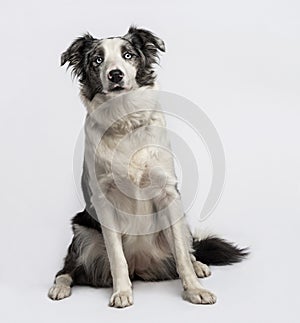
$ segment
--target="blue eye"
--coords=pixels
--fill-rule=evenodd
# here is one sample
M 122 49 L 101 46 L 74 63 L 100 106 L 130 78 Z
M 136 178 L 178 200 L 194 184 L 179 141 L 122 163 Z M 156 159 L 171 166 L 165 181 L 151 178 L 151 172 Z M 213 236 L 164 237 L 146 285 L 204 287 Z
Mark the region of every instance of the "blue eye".
M 128 52 L 126 52 L 123 56 L 124 58 L 129 60 L 130 59 L 132 58 L 132 54 L 131 54 Z
M 98 65 L 100 65 L 103 61 L 102 57 L 98 56 L 95 60 L 94 62 Z

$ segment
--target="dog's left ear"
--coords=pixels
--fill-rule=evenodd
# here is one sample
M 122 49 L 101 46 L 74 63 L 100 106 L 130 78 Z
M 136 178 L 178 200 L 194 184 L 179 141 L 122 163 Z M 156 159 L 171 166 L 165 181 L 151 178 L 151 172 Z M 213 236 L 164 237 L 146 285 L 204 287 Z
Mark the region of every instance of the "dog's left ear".
M 128 31 L 124 38 L 129 40 L 133 45 L 134 47 L 138 49 L 144 53 L 151 52 L 153 53 L 159 51 L 165 52 L 165 45 L 162 39 L 159 38 L 149 31 L 144 29 L 136 28 L 135 26 L 131 26 Z

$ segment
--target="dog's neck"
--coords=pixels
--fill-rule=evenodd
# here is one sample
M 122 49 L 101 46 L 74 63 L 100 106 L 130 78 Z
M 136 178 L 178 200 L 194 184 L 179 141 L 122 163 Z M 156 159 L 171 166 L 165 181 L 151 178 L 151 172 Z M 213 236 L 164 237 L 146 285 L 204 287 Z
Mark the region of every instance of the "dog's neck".
M 101 93 L 97 93 L 92 100 L 90 100 L 85 96 L 84 95 L 82 91 L 80 93 L 80 97 L 87 111 L 87 114 L 91 114 L 97 109 L 104 103 L 121 95 L 127 94 L 133 91 L 139 90 L 140 89 L 159 90 L 159 87 L 157 83 L 155 83 L 151 86 L 145 86 L 131 89 L 130 91 L 123 92 L 119 93 L 115 93 L 113 92 L 105 94 Z
M 88 111 L 86 127 L 94 127 L 102 135 L 105 133 L 109 133 L 122 136 L 133 131 L 138 128 L 156 123 L 164 126 L 165 122 L 161 112 L 161 108 L 159 102 L 159 92 L 152 86 L 145 86 L 113 97 L 109 99 L 98 93 L 86 106 Z

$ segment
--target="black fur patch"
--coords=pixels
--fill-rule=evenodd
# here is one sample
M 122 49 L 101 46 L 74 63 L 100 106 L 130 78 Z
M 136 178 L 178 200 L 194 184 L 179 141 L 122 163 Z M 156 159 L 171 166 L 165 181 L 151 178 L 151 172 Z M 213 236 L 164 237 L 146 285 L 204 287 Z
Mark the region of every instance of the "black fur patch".
M 134 48 L 138 51 L 140 58 L 137 73 L 136 79 L 137 83 L 141 86 L 149 85 L 153 85 L 156 77 L 153 69 L 154 65 L 158 62 L 158 51 L 165 52 L 165 47 L 164 43 L 161 39 L 157 37 L 151 32 L 147 30 L 141 29 L 131 26 L 128 32 L 124 37 L 126 39 L 130 41 Z
M 210 236 L 200 241 L 196 240 L 193 241 L 193 249 L 195 250 L 194 254 L 197 260 L 205 264 L 210 265 L 229 265 L 240 262 L 248 256 L 249 254 L 248 248 L 239 248 L 233 244 L 223 239 L 214 236 Z
M 88 33 L 81 37 L 77 38 L 70 46 L 61 56 L 61 66 L 68 62 L 68 68 L 72 66 L 72 75 L 78 79 L 80 83 L 82 90 L 83 95 L 90 100 L 93 98 L 96 93 L 101 93 L 102 89 L 102 84 L 99 75 L 92 69 L 90 69 L 89 52 L 97 45 L 102 41 L 96 39 Z
M 93 218 L 87 211 L 86 209 L 81 212 L 77 213 L 75 217 L 73 217 L 72 221 L 72 225 L 77 224 L 85 227 L 94 229 L 100 232 L 102 232 L 100 223 Z
M 72 285 L 87 285 L 95 287 L 112 287 L 112 279 L 109 268 L 107 254 L 105 253 L 101 254 L 94 262 L 89 268 L 84 267 L 78 260 L 80 258 L 82 251 L 78 245 L 77 241 L 78 237 L 73 229 L 74 235 L 66 256 L 64 260 L 64 264 L 63 269 L 59 271 L 56 275 L 56 277 L 61 275 L 66 274 L 70 275 L 72 279 Z M 92 218 L 86 210 L 78 213 L 72 220 L 72 225 L 76 224 L 87 228 L 94 229 L 98 231 L 100 236 L 102 234 L 101 225 L 97 221 Z
M 80 256 L 80 250 L 74 246 L 76 246 L 76 241 L 77 237 L 75 235 L 68 249 L 68 253 L 64 260 L 64 264 L 63 269 L 56 274 L 56 278 L 61 275 L 66 274 L 70 275 L 72 279 L 72 286 L 77 285 L 86 285 L 96 287 L 112 287 L 112 279 L 108 264 L 108 259 L 106 254 L 104 254 L 100 257 L 97 258 L 90 268 L 86 268 L 82 265 L 78 265 L 78 260 Z

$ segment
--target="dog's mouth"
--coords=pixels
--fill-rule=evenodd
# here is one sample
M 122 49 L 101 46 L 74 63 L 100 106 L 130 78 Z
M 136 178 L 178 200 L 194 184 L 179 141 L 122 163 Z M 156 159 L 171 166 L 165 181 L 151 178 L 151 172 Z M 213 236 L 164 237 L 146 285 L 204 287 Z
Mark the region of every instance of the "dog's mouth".
M 125 90 L 125 88 L 119 85 L 116 85 L 116 86 L 110 89 L 109 92 L 118 92 L 124 90 Z

